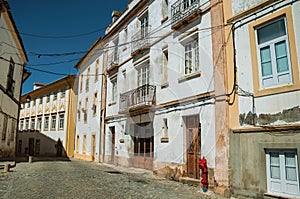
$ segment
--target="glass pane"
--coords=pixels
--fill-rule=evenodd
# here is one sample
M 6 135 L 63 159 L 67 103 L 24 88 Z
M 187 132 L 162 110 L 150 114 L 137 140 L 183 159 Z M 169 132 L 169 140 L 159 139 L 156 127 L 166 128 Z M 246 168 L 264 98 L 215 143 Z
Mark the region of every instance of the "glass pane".
M 281 41 L 283 42 L 276 43 L 275 46 L 276 57 L 277 67 L 277 71 L 280 72 L 288 71 L 289 70 L 287 54 L 286 45 L 286 41 Z
M 292 167 L 286 167 L 286 180 L 295 181 L 297 181 L 297 174 L 296 169 L 295 167 L 291 168 Z
M 296 166 L 295 155 L 294 153 L 285 153 L 285 165 L 288 166 Z
M 276 179 L 280 179 L 280 167 L 278 166 L 271 166 L 271 178 Z
M 279 153 L 275 152 L 271 152 L 270 155 L 270 161 L 271 165 L 279 165 Z
M 284 19 L 280 19 L 280 20 L 275 21 L 261 28 L 257 29 L 258 40 L 258 44 L 261 44 L 272 40 L 282 36 L 286 35 L 286 32 Z
M 261 49 L 260 48 L 261 59 L 262 75 L 263 76 L 273 75 L 272 74 L 272 66 L 271 59 L 270 48 L 269 46 Z

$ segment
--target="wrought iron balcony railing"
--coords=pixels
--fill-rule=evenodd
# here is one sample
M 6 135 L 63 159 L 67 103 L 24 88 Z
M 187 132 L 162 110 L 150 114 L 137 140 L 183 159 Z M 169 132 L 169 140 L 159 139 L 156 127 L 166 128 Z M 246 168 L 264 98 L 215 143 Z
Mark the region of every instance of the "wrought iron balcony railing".
M 140 50 L 142 51 L 149 48 L 150 44 L 150 27 L 146 27 L 142 28 L 132 36 L 132 43 L 131 50 L 131 54 L 133 54 Z
M 200 10 L 200 0 L 177 0 L 171 7 L 171 12 L 172 26 L 176 26 L 177 24 L 194 15 L 198 15 Z
M 115 66 L 117 66 L 119 63 L 119 53 L 117 52 L 112 52 L 108 57 L 108 65 L 107 69 L 109 70 Z
M 151 85 L 147 84 L 122 94 L 120 94 L 120 112 L 128 110 L 135 108 L 139 108 L 148 107 L 155 105 L 156 87 L 156 86 Z

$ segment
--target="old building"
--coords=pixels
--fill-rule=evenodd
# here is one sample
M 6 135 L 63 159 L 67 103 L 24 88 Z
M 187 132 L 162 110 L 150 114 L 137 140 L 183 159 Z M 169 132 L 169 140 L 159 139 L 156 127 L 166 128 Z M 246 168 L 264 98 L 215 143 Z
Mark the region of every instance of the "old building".
M 231 27 L 232 40 L 228 50 L 228 66 L 229 78 L 236 91 L 235 100 L 232 95 L 233 104 L 230 108 L 231 131 L 230 136 L 230 153 L 231 183 L 232 193 L 236 196 L 259 198 L 271 196 L 276 197 L 300 197 L 299 182 L 300 122 L 300 110 L 299 106 L 300 92 L 299 70 L 300 62 L 299 56 L 300 44 L 300 2 L 291 0 L 279 1 L 260 0 L 250 1 L 240 1 L 232 0 L 230 4 L 225 4 L 226 21 Z
M 228 193 L 229 187 L 229 137 L 226 95 L 227 84 L 225 76 L 226 70 L 225 54 L 223 48 L 225 31 L 222 10 L 224 5 L 218 1 L 186 0 L 169 1 L 165 0 L 148 1 L 134 0 L 129 2 L 127 9 L 122 12 L 113 11 L 113 21 L 107 29 L 103 41 L 107 46 L 107 64 L 105 65 L 107 73 L 107 91 L 104 140 L 105 138 L 105 146 L 104 161 L 119 165 L 130 166 L 152 170 L 159 174 L 167 176 L 174 174 L 172 178 L 186 177 L 194 179 L 200 179 L 198 163 L 200 157 L 204 157 L 208 160 L 210 186 L 215 188 L 217 192 L 224 194 Z
M 77 95 L 77 86 L 76 75 L 70 75 L 46 85 L 39 83 L 35 83 L 34 88 L 31 92 L 24 94 L 21 98 L 22 108 L 20 112 L 19 131 L 17 143 L 17 156 L 53 156 L 74 157 L 74 149 L 76 113 Z
M 0 27 L 1 25 L 0 34 L 0 66 L 1 70 L 0 77 L 0 133 L 1 137 L 0 144 L 0 159 L 15 157 L 16 137 L 16 133 L 18 124 L 19 111 L 22 83 L 27 79 L 30 74 L 23 67 L 28 60 L 22 41 L 15 24 L 7 0 L 0 0 Z
M 75 68 L 79 69 L 78 70 L 78 94 L 77 109 L 76 120 L 75 153 L 74 157 L 78 159 L 93 161 L 100 161 L 103 149 L 101 149 L 102 144 L 101 135 L 102 124 L 101 119 L 102 119 L 101 115 L 104 114 L 105 105 L 102 105 L 102 97 L 105 102 L 105 91 L 102 91 L 102 84 L 105 84 L 106 79 L 103 73 L 103 47 L 102 40 L 101 38 L 95 42 L 95 43 L 76 65 Z

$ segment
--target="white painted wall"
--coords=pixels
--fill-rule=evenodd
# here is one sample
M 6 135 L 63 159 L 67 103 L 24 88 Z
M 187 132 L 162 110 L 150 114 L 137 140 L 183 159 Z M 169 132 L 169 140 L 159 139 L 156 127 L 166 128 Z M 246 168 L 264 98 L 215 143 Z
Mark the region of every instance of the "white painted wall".
M 237 62 L 238 74 L 238 83 L 241 88 L 246 91 L 250 93 L 254 93 L 253 82 L 252 66 L 251 53 L 251 49 L 250 45 L 248 23 L 244 25 L 235 30 L 235 37 L 237 54 L 236 58 Z M 262 97 L 255 98 L 255 110 L 258 115 L 263 113 L 268 114 L 268 113 L 273 114 L 280 112 L 285 109 L 289 109 L 294 107 L 299 106 L 300 92 L 297 91 L 285 93 L 270 95 Z M 300 27 L 297 25 L 300 24 L 300 2 L 296 2 L 291 5 L 288 3 L 292 1 L 285 1 L 279 5 L 292 6 L 293 20 L 296 43 L 297 54 L 299 55 L 300 45 Z M 252 98 L 240 96 L 238 99 L 239 105 L 239 113 L 247 113 L 252 110 Z M 267 12 L 271 11 L 273 8 L 261 10 L 256 16 L 256 19 L 261 18 L 258 16 L 267 16 Z M 300 67 L 300 60 L 298 55 L 298 67 Z M 287 122 L 281 121 L 277 121 L 280 123 L 285 123 Z M 241 20 L 242 23 L 246 21 L 246 20 Z M 253 17 L 249 17 L 249 19 L 254 19 Z

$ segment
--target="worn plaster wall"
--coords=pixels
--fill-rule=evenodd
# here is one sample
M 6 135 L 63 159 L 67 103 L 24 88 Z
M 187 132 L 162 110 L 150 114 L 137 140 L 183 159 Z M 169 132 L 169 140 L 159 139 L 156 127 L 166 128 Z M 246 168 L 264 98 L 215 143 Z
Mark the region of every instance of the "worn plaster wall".
M 230 139 L 231 139 L 230 146 L 233 149 L 240 149 L 238 150 L 231 150 L 230 159 L 231 159 L 230 164 L 232 171 L 232 176 L 231 180 L 232 184 L 232 189 L 235 196 L 241 196 L 258 198 L 263 197 L 263 194 L 267 192 L 266 160 L 265 149 L 276 149 L 280 148 L 291 149 L 297 149 L 298 156 L 299 158 L 300 144 L 300 139 L 299 130 L 295 131 L 287 132 L 273 132 L 241 133 L 235 133 L 231 132 Z

